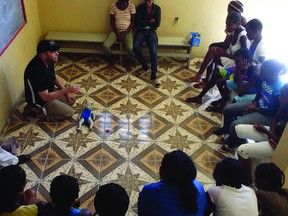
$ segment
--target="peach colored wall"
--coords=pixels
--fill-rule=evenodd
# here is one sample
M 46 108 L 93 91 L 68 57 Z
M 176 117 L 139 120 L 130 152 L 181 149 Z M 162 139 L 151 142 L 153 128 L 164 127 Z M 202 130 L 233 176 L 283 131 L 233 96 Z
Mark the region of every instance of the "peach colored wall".
M 23 76 L 24 70 L 28 62 L 35 54 L 35 48 L 38 41 L 41 36 L 41 30 L 39 17 L 38 13 L 38 9 L 37 0 L 25 0 L 24 3 L 26 11 L 27 19 L 27 23 L 10 45 L 0 58 L 0 104 L 1 108 L 0 113 L 0 128 L 1 128 L 8 116 L 8 115 L 12 108 L 16 103 L 24 89 Z
M 210 43 L 223 40 L 225 36 L 224 31 L 225 25 L 226 9 L 230 0 L 154 0 L 162 8 L 162 20 L 160 28 L 158 30 L 158 35 L 186 36 L 189 31 L 199 31 L 202 35 L 201 46 L 193 51 L 195 56 L 204 56 Z M 38 1 L 42 27 L 43 37 L 50 31 L 90 32 L 101 33 L 106 33 L 110 31 L 109 18 L 109 7 L 115 0 L 42 0 Z M 277 25 L 279 20 L 288 20 L 286 9 L 288 8 L 288 1 L 286 0 L 254 0 L 240 0 L 244 5 L 244 14 L 248 19 L 258 18 L 263 22 L 264 26 L 263 34 L 266 38 L 270 38 L 273 34 L 273 42 L 269 39 L 269 46 L 271 53 L 276 54 L 278 48 L 283 46 L 280 39 L 286 40 L 286 34 L 278 34 L 283 29 Z M 143 3 L 143 0 L 129 0 L 136 5 Z M 180 17 L 178 22 L 175 26 L 174 17 Z M 277 31 L 277 41 L 275 39 Z

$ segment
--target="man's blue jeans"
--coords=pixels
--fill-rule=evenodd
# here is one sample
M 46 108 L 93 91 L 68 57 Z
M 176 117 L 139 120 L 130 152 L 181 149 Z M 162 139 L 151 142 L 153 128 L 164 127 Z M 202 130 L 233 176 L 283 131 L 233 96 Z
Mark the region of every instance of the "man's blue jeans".
M 155 30 L 138 30 L 135 35 L 134 38 L 134 46 L 133 44 L 135 54 L 144 71 L 148 71 L 148 66 L 142 52 L 141 47 L 144 41 L 146 43 L 149 49 L 151 62 L 151 80 L 156 79 L 157 65 L 157 54 L 158 38 L 157 34 Z

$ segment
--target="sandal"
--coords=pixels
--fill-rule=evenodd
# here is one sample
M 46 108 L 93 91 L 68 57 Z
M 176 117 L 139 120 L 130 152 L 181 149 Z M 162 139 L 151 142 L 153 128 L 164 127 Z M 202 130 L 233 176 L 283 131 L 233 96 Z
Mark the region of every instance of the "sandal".
M 149 81 L 155 88 L 159 88 L 160 86 L 160 81 L 159 83 L 158 79 L 152 79 L 154 80 L 149 80 Z
M 208 106 L 205 110 L 209 112 L 213 112 L 222 113 L 223 112 L 223 108 L 222 107 L 214 106 Z
M 217 141 L 219 144 L 226 145 L 228 144 L 228 137 L 222 136 L 220 137 L 218 137 Z
M 218 147 L 218 151 L 222 153 L 232 153 L 236 150 L 230 148 L 226 145 L 225 145 Z
M 188 82 L 200 82 L 201 81 L 201 77 L 193 76 L 195 77 L 191 77 L 185 80 Z
M 150 70 L 145 71 L 141 70 L 137 72 L 136 75 L 138 77 L 143 75 L 147 75 L 149 71 Z
M 196 97 L 192 97 L 185 99 L 185 102 L 189 103 L 193 103 L 202 104 L 202 98 L 199 99 L 196 95 Z
M 197 89 L 203 88 L 207 85 L 202 81 L 201 82 L 193 85 L 194 88 L 199 88 Z
M 221 99 L 214 101 L 209 104 L 212 106 L 219 106 L 222 102 L 222 97 Z
M 203 61 L 200 60 L 194 63 L 194 64 L 199 67 L 202 65 Z
M 125 69 L 127 73 L 128 71 L 128 73 L 132 71 L 132 68 L 130 66 L 126 66 Z

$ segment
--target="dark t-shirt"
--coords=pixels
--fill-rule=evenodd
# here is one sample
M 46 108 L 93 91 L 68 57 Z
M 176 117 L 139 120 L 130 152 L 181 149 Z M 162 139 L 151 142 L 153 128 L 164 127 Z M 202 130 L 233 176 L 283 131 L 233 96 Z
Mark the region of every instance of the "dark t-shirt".
M 148 14 L 147 11 L 147 6 L 144 4 L 139 5 L 136 10 L 136 25 L 138 29 L 146 29 L 155 30 L 160 26 L 161 18 L 161 8 L 157 5 L 153 3 L 152 7 L 152 11 L 151 14 Z M 152 23 L 151 24 L 149 20 L 154 18 L 155 20 L 156 21 Z
M 47 67 L 39 57 L 37 54 L 29 63 L 27 66 L 25 70 L 24 77 L 25 93 L 25 97 L 26 101 L 30 106 L 35 107 L 42 107 L 46 102 L 42 99 L 38 93 L 39 92 L 43 91 L 48 90 L 48 92 L 53 92 L 55 81 L 55 75 L 54 64 L 51 64 Z

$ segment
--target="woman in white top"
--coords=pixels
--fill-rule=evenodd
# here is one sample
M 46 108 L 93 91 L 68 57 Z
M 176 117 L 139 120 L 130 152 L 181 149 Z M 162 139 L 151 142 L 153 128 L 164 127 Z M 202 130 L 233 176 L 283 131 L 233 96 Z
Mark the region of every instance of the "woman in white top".
M 205 215 L 209 215 L 213 212 L 214 215 L 227 216 L 241 216 L 245 215 L 250 216 L 258 216 L 257 198 L 254 191 L 250 188 L 246 186 L 242 185 L 243 179 L 243 169 L 239 161 L 233 158 L 227 158 L 223 159 L 217 163 L 215 168 L 213 172 L 213 177 L 216 182 L 216 186 L 210 188 L 206 191 L 208 207 Z
M 235 65 L 234 60 L 234 54 L 238 49 L 243 48 L 249 48 L 249 42 L 247 38 L 245 28 L 241 24 L 241 14 L 234 12 L 232 12 L 227 15 L 225 32 L 227 35 L 222 47 L 210 47 L 203 61 L 199 70 L 196 75 L 186 80 L 188 82 L 200 82 L 202 74 L 203 74 L 209 65 L 213 64 L 222 66 L 226 69 Z M 205 84 L 208 82 L 212 73 L 206 76 Z

